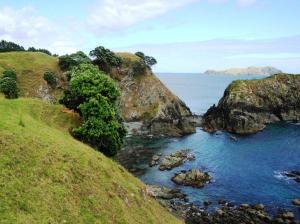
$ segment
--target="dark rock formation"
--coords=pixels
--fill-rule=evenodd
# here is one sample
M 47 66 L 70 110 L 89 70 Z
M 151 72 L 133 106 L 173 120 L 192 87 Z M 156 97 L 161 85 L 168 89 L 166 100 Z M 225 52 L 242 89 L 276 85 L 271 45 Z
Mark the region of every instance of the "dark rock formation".
M 210 108 L 203 117 L 203 129 L 207 131 L 212 132 L 223 129 L 233 133 L 242 134 L 251 134 L 263 130 L 267 124 L 282 121 L 300 121 L 300 75 L 279 74 L 264 79 L 256 80 L 240 80 L 232 82 L 225 91 L 224 95 L 217 105 Z
M 299 183 L 300 183 L 300 171 L 287 171 L 289 172 L 285 172 L 282 174 L 290 178 Z
M 206 183 L 210 182 L 211 178 L 210 176 L 207 172 L 203 172 L 197 169 L 190 169 L 192 170 L 184 171 L 183 171 L 174 175 L 174 176 L 172 179 L 172 181 L 179 185 L 191 186 L 197 188 L 203 188 Z
M 182 150 L 171 154 L 165 157 L 160 164 L 160 165 L 159 169 L 162 171 L 166 170 L 170 170 L 183 164 L 184 162 L 193 160 L 195 159 L 194 155 L 190 154 L 189 151 L 190 150 Z

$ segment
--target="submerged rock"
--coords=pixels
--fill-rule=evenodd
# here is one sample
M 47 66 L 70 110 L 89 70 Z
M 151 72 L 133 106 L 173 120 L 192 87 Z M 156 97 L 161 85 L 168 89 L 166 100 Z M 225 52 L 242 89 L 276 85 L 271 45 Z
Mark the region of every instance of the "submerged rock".
M 202 172 L 201 170 L 197 169 L 192 169 L 190 170 L 181 172 L 176 174 L 172 177 L 172 181 L 177 184 L 180 185 L 191 186 L 196 188 L 200 188 L 204 187 L 205 184 L 211 181 L 211 179 L 210 175 L 206 172 Z
M 292 179 L 298 183 L 300 183 L 300 171 L 287 171 L 289 172 L 285 172 L 282 174 Z
M 170 170 L 181 165 L 187 161 L 190 161 L 195 159 L 195 156 L 190 153 L 189 154 L 189 150 L 182 150 L 171 154 L 165 157 L 160 164 L 159 169 L 162 171 L 166 170 Z
M 212 132 L 224 129 L 230 132 L 240 134 L 252 134 L 262 130 L 265 128 L 266 124 L 282 121 L 300 121 L 300 75 L 279 74 L 264 79 L 254 80 L 238 80 L 231 83 L 225 91 L 224 95 L 219 102 L 217 106 L 213 106 L 203 115 L 203 128 L 205 131 Z
M 162 156 L 158 155 L 154 155 L 151 160 L 149 164 L 150 167 L 157 166 L 159 163 L 160 157 Z
M 293 199 L 292 202 L 294 205 L 299 206 L 300 206 L 300 199 Z

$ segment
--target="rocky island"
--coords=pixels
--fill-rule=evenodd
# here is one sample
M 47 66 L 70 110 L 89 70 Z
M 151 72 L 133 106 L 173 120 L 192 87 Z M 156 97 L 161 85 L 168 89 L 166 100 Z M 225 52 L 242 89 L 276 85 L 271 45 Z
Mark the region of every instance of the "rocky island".
M 282 71 L 276 68 L 268 66 L 262 67 L 258 67 L 250 66 L 252 67 L 242 68 L 232 68 L 225 70 L 208 70 L 203 74 L 210 75 L 259 75 L 268 76 L 276 74 L 282 73 Z
M 203 115 L 203 129 L 209 132 L 212 132 L 223 129 L 233 133 L 242 134 L 251 134 L 263 130 L 267 124 L 282 121 L 300 121 L 300 75 L 279 74 L 270 77 L 258 80 L 240 80 L 232 82 L 225 91 L 224 95 L 219 102 L 217 106 L 213 106 Z

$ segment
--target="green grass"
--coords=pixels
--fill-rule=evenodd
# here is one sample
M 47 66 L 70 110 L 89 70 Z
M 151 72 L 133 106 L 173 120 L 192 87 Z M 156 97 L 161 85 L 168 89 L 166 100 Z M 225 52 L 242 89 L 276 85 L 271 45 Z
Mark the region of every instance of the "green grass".
M 141 182 L 130 174 L 122 167 L 91 148 L 73 139 L 68 132 L 69 127 L 78 125 L 79 121 L 77 115 L 65 110 L 64 107 L 51 105 L 38 100 L 28 99 L 7 100 L 0 96 L 0 223 L 26 223 L 30 224 L 41 223 L 123 223 L 150 223 L 162 223 L 169 224 L 183 223 L 171 215 L 154 200 L 145 195 L 145 187 Z
M 47 71 L 52 71 L 56 73 L 60 77 L 62 77 L 62 73 L 58 65 L 58 58 L 50 56 L 46 54 L 39 52 L 11 52 L 7 53 L 0 53 L 0 74 L 6 69 L 14 69 L 17 74 L 17 78 L 18 86 L 21 91 L 21 95 L 27 97 L 40 97 L 40 93 L 37 91 L 42 87 L 48 86 L 43 77 L 44 73 Z M 51 91 L 50 94 L 57 95 L 61 94 L 57 91 Z

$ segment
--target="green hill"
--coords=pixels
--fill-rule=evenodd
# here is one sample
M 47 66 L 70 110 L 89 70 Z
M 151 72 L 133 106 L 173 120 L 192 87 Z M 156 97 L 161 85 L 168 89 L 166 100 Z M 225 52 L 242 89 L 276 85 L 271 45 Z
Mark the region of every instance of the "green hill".
M 27 99 L 7 100 L 0 96 L 0 218 L 0 223 L 111 223 L 155 223 L 174 224 L 182 222 L 171 215 L 154 200 L 146 195 L 145 186 L 122 167 L 89 147 L 72 138 L 67 129 L 78 124 L 78 116 L 60 106 L 48 104 L 39 100 Z
M 53 90 L 54 89 L 48 87 L 47 83 L 44 81 L 43 76 L 46 71 L 51 71 L 55 72 L 59 76 L 59 85 L 64 85 L 62 73 L 58 65 L 58 58 L 43 53 L 37 52 L 11 52 L 7 53 L 0 53 L 0 74 L 6 69 L 14 69 L 17 74 L 17 78 L 18 86 L 21 92 L 21 96 L 28 97 L 34 97 L 41 98 L 45 99 L 49 101 L 53 100 L 52 97 L 60 94 L 61 90 L 57 89 Z

